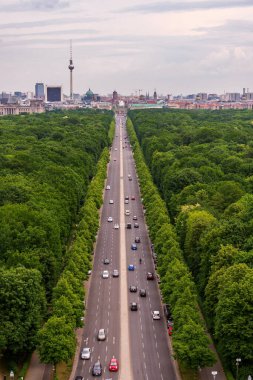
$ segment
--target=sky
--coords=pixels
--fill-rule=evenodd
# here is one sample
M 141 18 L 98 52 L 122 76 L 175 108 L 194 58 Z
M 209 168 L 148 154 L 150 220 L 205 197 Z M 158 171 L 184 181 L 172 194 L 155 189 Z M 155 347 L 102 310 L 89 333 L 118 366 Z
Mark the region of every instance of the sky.
M 190 94 L 200 92 L 216 93 L 221 94 L 225 92 L 242 92 L 243 86 L 253 92 L 253 0 L 114 0 L 0 0 L 0 91 L 34 91 L 35 82 L 42 82 L 48 85 L 62 85 L 64 94 L 69 94 L 69 72 L 70 40 L 72 40 L 74 69 L 73 74 L 73 91 L 82 94 L 90 88 L 96 93 L 105 95 L 117 90 L 120 94 L 153 93 L 156 88 L 157 94 Z

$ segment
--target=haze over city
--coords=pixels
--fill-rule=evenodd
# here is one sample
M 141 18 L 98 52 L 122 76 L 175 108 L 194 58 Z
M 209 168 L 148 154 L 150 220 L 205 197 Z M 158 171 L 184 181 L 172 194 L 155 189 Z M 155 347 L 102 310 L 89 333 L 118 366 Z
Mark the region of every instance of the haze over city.
M 221 93 L 225 91 L 240 91 L 243 86 L 253 90 L 252 76 L 253 68 L 253 21 L 253 0 L 197 0 L 171 1 L 133 0 L 129 3 L 122 0 L 91 0 L 2 0 L 0 4 L 0 42 L 2 57 L 0 64 L 1 79 L 0 84 L 0 91 L 32 91 L 36 82 L 62 85 L 65 93 L 69 93 L 69 40 L 73 40 L 74 82 L 74 92 L 84 93 L 89 87 L 100 93 L 108 93 L 116 89 L 121 93 L 130 94 L 138 89 L 153 92 L 156 87 L 158 93 L 188 93 L 202 91 Z

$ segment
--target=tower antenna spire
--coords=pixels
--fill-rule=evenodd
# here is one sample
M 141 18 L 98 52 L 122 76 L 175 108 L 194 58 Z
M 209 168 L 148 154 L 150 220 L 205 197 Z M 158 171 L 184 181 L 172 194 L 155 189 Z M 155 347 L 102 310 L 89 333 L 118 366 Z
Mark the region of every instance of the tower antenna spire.
M 70 99 L 73 100 L 73 80 L 72 71 L 74 70 L 74 66 L 72 56 L 72 40 L 70 40 L 70 56 L 69 65 L 68 67 L 70 71 Z

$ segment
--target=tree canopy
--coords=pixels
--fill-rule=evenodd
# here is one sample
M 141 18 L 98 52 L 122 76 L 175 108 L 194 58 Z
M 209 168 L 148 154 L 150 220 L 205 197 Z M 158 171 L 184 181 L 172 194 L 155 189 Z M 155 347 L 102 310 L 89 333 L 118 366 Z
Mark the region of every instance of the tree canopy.
M 65 352 L 73 353 L 73 341 L 74 328 L 80 325 L 80 319 L 83 314 L 84 302 L 83 282 L 90 267 L 92 248 L 98 226 L 98 209 L 101 205 L 103 183 L 105 178 L 110 146 L 114 132 L 113 112 L 86 110 L 83 111 L 54 112 L 37 115 L 8 116 L 0 119 L 0 262 L 1 279 L 0 296 L 1 311 L 0 320 L 1 324 L 0 345 L 1 354 L 7 353 L 16 354 L 28 352 L 36 346 L 37 333 L 50 313 L 54 321 L 44 326 L 43 334 L 57 325 L 56 318 L 65 317 L 58 321 L 63 334 L 71 329 Z M 76 227 L 80 223 L 79 233 Z M 91 191 L 95 196 L 90 196 Z
M 171 301 L 171 289 L 168 283 L 168 270 L 173 273 L 171 265 L 179 266 L 177 262 L 172 260 L 171 255 L 178 259 L 183 256 L 192 274 L 203 305 L 207 321 L 222 356 L 232 371 L 235 369 L 234 362 L 236 355 L 242 357 L 242 373 L 250 373 L 252 333 L 253 316 L 252 311 L 252 296 L 251 291 L 253 243 L 252 233 L 253 227 L 252 197 L 253 185 L 253 143 L 252 110 L 202 111 L 172 110 L 164 109 L 160 110 L 130 111 L 129 114 L 141 148 L 141 153 L 147 165 L 154 181 L 166 205 L 170 220 L 175 228 L 177 245 L 171 242 L 171 238 L 163 243 L 164 235 L 159 238 L 159 222 L 163 223 L 163 218 L 157 219 L 157 210 L 154 219 L 159 221 L 156 225 L 155 234 L 150 236 L 156 244 L 158 267 L 162 282 L 161 286 L 166 295 L 166 300 Z M 185 347 L 180 343 L 175 345 L 183 356 Z M 179 298 L 183 289 L 179 283 L 175 286 L 180 290 L 174 299 Z M 149 223 L 154 223 L 151 216 L 149 214 Z M 191 358 L 187 358 L 188 364 Z

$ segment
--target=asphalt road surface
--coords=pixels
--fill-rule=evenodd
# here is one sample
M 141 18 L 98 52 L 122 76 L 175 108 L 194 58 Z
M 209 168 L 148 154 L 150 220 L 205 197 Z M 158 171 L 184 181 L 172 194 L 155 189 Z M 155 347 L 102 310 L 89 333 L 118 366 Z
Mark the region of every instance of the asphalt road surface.
M 104 190 L 104 203 L 101 215 L 101 223 L 97 241 L 86 312 L 84 332 L 81 348 L 86 347 L 91 347 L 91 356 L 90 360 L 79 359 L 75 376 L 81 375 L 85 380 L 94 379 L 91 373 L 93 364 L 99 360 L 103 368 L 101 379 L 138 380 L 175 380 L 176 376 L 168 345 L 166 328 L 157 281 L 147 281 L 147 272 L 154 272 L 154 268 L 148 236 L 146 229 L 133 157 L 126 133 L 125 116 L 117 115 L 115 137 L 111 151 L 111 158 L 108 168 L 108 176 L 106 185 L 110 185 L 110 190 Z M 113 356 L 119 360 L 119 372 L 114 373 L 109 372 L 108 365 Z M 106 341 L 97 341 L 97 333 L 103 327 L 106 332 Z M 137 243 L 137 251 L 132 251 L 131 246 L 137 236 L 141 237 L 141 243 Z M 161 320 L 153 320 L 152 313 L 155 309 L 161 312 Z M 138 311 L 130 311 L 130 302 L 137 302 Z M 139 297 L 139 288 L 146 289 L 147 297 Z M 130 293 L 129 285 L 137 285 L 137 293 Z M 103 270 L 109 270 L 109 278 L 103 280 L 102 275 Z M 111 277 L 114 269 L 119 269 L 119 277 Z M 134 264 L 135 271 L 128 271 L 128 264 Z M 126 229 L 126 223 L 132 223 L 132 229 Z M 114 229 L 115 222 L 120 224 L 120 229 Z M 129 196 L 129 203 L 125 204 L 125 196 Z M 106 265 L 103 261 L 107 258 L 111 262 Z M 130 210 L 130 216 L 125 215 L 125 210 Z M 108 222 L 108 217 L 112 217 L 114 222 Z M 140 228 L 133 228 L 136 221 Z M 133 216 L 137 216 L 138 220 L 133 220 Z M 142 263 L 138 262 L 141 256 Z M 128 180 L 130 175 L 133 180 Z M 114 204 L 109 204 L 112 199 Z

